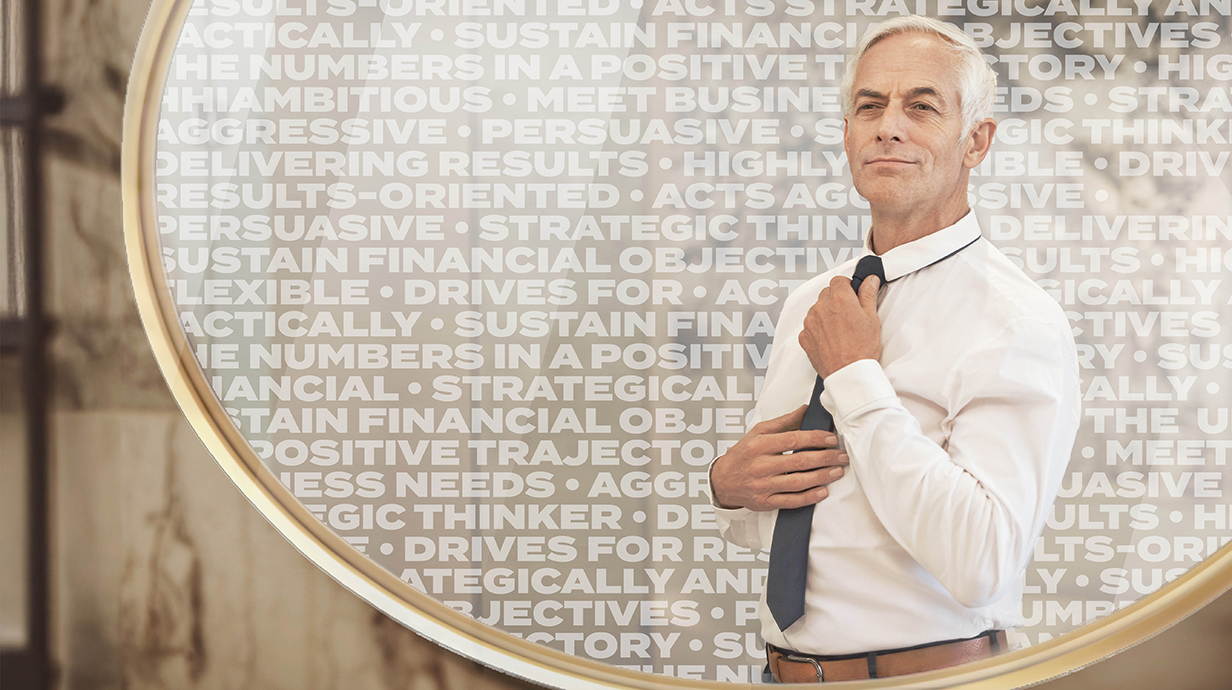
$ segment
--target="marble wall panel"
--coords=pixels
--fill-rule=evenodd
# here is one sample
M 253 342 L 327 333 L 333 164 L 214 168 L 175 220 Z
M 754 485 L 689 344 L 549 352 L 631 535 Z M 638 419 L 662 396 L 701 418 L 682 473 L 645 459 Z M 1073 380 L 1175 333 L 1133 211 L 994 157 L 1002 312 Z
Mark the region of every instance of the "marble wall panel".
M 55 378 L 57 401 L 61 407 L 84 408 L 166 409 L 170 399 L 149 352 L 132 296 L 124 250 L 119 180 L 121 124 L 128 73 L 148 4 L 136 1 L 85 2 L 80 0 L 52 0 L 44 3 L 46 80 L 64 93 L 64 109 L 47 122 L 45 150 L 47 251 L 49 257 L 47 302 L 56 319 L 53 349 L 59 375 Z

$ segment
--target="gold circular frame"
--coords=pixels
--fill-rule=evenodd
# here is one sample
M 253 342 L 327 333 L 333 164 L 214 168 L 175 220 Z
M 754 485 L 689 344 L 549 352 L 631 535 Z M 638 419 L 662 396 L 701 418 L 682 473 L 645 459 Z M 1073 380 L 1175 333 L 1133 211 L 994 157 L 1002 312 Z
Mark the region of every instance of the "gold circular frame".
M 171 392 L 196 433 L 233 482 L 265 518 L 307 558 L 362 599 L 434 643 L 506 673 L 541 684 L 568 690 L 616 689 L 643 690 L 752 688 L 753 684 L 679 679 L 630 671 L 570 655 L 517 638 L 468 617 L 418 591 L 355 550 L 311 515 L 258 459 L 216 399 L 190 349 L 165 284 L 154 212 L 153 167 L 161 94 L 179 33 L 193 0 L 154 0 L 140 38 L 128 85 L 123 124 L 122 175 L 125 245 L 138 308 L 153 351 Z M 1116 613 L 1040 644 L 992 659 L 950 669 L 903 677 L 838 684 L 850 688 L 992 689 L 1009 690 L 1059 677 L 1111 656 L 1170 627 L 1232 587 L 1232 544 L 1227 545 L 1173 582 Z

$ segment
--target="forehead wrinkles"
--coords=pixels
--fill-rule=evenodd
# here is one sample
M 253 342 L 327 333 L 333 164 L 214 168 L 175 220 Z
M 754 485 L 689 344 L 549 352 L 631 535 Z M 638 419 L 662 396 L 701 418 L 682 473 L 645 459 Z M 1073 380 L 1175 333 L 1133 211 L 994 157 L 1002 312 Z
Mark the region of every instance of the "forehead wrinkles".
M 960 99 L 959 88 L 959 76 L 952 49 L 942 39 L 914 32 L 891 36 L 879 41 L 868 49 L 861 60 L 852 85 L 853 101 L 861 98 L 861 92 L 870 90 L 885 96 L 907 97 L 920 88 L 931 88 L 944 103 L 958 103 Z

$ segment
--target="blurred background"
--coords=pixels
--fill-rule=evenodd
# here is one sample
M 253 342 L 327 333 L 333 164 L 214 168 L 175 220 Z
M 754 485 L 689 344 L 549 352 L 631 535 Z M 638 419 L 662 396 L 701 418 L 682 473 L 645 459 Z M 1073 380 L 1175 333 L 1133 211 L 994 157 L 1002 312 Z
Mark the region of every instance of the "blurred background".
M 2 0 L 2 72 L 3 261 L 0 285 L 0 682 L 4 690 L 154 688 L 479 690 L 535 687 L 442 650 L 392 621 L 325 576 L 287 544 L 229 483 L 177 410 L 150 353 L 132 296 L 123 246 L 120 175 L 122 111 L 129 70 L 148 5 L 144 0 Z M 1232 674 L 1223 666 L 1232 643 L 1232 596 L 1225 595 L 1193 616 L 1135 649 L 1043 686 L 1049 690 L 1175 690 L 1232 688 Z

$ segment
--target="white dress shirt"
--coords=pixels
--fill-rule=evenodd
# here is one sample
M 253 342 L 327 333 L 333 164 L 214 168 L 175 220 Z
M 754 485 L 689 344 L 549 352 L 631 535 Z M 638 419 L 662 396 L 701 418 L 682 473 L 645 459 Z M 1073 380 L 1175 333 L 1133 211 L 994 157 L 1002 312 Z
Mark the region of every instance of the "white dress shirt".
M 822 402 L 833 415 L 837 434 L 850 457 L 850 469 L 814 509 L 804 616 L 784 632 L 779 631 L 762 597 L 760 615 L 764 640 L 779 647 L 814 654 L 859 653 L 975 636 L 983 631 L 1019 626 L 1024 571 L 1067 466 L 1079 421 L 1078 369 L 1072 332 L 1060 306 L 981 236 L 973 212 L 953 225 L 882 254 L 887 282 L 879 293 L 882 357 L 855 362 L 827 376 Z M 808 402 L 816 374 L 798 341 L 804 317 L 832 276 L 851 276 L 858 257 L 804 283 L 785 302 L 753 421 L 778 417 Z M 721 532 L 728 541 L 752 548 L 770 548 L 777 512 L 715 509 Z

